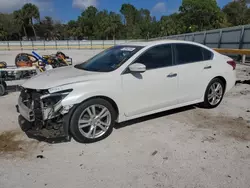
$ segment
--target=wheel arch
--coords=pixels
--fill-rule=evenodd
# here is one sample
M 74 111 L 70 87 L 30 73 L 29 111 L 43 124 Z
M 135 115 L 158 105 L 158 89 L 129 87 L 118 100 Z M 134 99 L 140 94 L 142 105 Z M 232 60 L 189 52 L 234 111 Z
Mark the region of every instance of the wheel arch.
M 105 100 L 109 102 L 112 106 L 116 112 L 116 119 L 118 117 L 119 113 L 119 109 L 117 103 L 111 98 L 107 96 L 101 95 L 95 95 L 97 96 L 93 96 L 88 98 L 84 100 L 79 104 L 81 104 L 89 100 L 96 99 L 96 98 L 100 98 Z
M 80 105 L 85 102 L 93 99 L 100 98 L 105 100 L 109 102 L 112 106 L 116 112 L 116 120 L 119 116 L 119 112 L 120 112 L 117 104 L 114 99 L 113 99 L 110 97 L 103 95 L 94 95 L 96 96 L 92 96 L 85 99 L 80 102 L 81 103 L 76 104 L 70 109 L 69 113 L 65 115 L 63 124 L 63 128 L 65 132 L 68 135 L 66 136 L 70 136 L 70 132 L 69 129 L 72 116 L 75 111 L 79 105 Z
M 70 124 L 73 113 L 74 113 L 78 106 L 85 102 L 93 99 L 100 98 L 105 100 L 109 102 L 113 107 L 116 112 L 116 120 L 119 116 L 119 109 L 117 103 L 112 98 L 102 95 L 95 95 L 97 96 L 93 96 L 85 99 L 79 103 L 74 105 L 70 110 L 68 114 L 65 115 L 63 124 L 63 128 L 66 134 L 66 136 L 71 138 L 70 128 Z
M 202 99 L 204 99 L 206 91 L 208 86 L 211 82 L 213 80 L 217 78 L 221 80 L 224 84 L 224 88 L 225 86 L 224 91 L 225 93 L 227 85 L 226 79 L 222 76 L 216 76 L 212 78 L 208 83 L 204 91 L 204 93 Z
M 211 81 L 214 79 L 218 78 L 219 79 L 223 82 L 225 88 L 224 89 L 224 93 L 226 91 L 227 83 L 226 79 L 222 76 L 218 76 L 214 77 Z

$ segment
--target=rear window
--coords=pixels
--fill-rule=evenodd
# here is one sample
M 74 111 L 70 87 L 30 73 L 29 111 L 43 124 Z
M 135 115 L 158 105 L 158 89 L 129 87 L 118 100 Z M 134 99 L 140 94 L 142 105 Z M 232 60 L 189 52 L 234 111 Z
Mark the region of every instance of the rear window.
M 175 44 L 176 48 L 177 63 L 180 64 L 184 64 L 196 62 L 203 61 L 203 57 L 202 48 L 198 46 L 187 44 Z
M 190 44 L 175 44 L 176 48 L 176 56 L 177 64 L 184 64 L 197 62 L 211 60 L 213 57 L 213 53 L 210 51 L 202 47 Z

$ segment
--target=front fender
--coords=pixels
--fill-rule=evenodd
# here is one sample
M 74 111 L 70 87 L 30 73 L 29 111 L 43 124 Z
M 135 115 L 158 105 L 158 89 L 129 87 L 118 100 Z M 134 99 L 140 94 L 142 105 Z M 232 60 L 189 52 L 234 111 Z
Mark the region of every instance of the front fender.
M 62 105 L 65 106 L 70 106 L 74 105 L 79 104 L 88 99 L 94 97 L 102 96 L 107 97 L 113 100 L 117 105 L 117 107 L 120 103 L 122 94 L 121 89 L 121 85 L 117 82 L 109 82 L 104 81 L 100 82 L 96 82 L 84 83 L 75 84 L 73 88 L 73 91 L 66 96 L 62 101 Z

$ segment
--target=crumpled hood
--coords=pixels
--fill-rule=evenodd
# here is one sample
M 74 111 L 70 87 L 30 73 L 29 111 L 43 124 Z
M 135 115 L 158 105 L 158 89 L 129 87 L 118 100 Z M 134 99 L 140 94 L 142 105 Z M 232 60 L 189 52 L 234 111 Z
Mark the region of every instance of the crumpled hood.
M 78 69 L 73 66 L 69 66 L 67 67 L 63 67 L 50 70 L 44 72 L 33 77 L 29 79 L 22 85 L 24 88 L 37 89 L 48 89 L 50 88 L 68 84 L 90 80 L 94 80 L 99 78 L 101 76 L 106 74 L 108 73 L 95 72 L 83 71 L 85 70 Z

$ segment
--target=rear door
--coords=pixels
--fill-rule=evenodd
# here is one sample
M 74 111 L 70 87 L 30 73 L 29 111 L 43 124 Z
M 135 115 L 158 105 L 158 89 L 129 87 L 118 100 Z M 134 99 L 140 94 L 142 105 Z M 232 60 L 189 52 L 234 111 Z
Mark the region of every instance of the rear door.
M 212 71 L 213 67 L 212 62 L 213 55 L 210 51 L 204 48 L 197 45 L 184 43 L 176 43 L 175 46 L 175 51 L 176 63 L 178 67 L 178 90 L 179 100 L 178 100 L 180 104 L 194 101 L 202 99 L 206 88 L 211 78 Z

